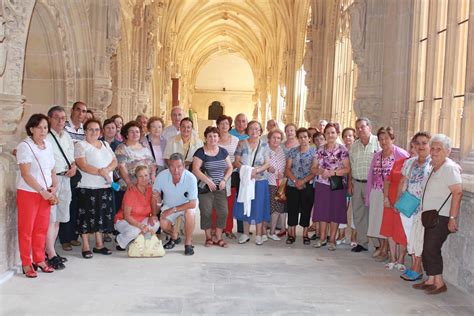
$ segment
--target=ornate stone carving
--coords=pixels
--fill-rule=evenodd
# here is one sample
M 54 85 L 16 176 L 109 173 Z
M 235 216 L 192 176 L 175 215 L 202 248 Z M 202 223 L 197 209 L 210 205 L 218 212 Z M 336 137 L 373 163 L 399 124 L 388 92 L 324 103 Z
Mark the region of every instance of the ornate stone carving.
M 120 4 L 119 0 L 108 0 L 107 23 L 107 42 L 106 53 L 109 58 L 116 54 L 121 36 L 121 28 L 120 30 L 121 23 L 121 19 Z
M 365 49 L 366 27 L 367 4 L 366 0 L 356 0 L 349 6 L 348 10 L 350 17 L 350 35 L 354 62 L 360 67 L 364 67 L 364 53 Z

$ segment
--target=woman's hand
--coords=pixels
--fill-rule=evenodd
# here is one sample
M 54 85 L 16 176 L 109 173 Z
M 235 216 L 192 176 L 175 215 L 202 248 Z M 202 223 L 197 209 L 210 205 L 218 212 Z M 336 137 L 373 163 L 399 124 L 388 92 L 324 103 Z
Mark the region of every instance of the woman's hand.
M 226 186 L 226 182 L 223 180 L 221 180 L 219 184 L 219 190 L 224 190 Z
M 57 191 L 57 187 L 53 186 L 52 186 L 48 188 L 48 190 L 53 196 Z
M 40 194 L 43 198 L 45 200 L 51 200 L 53 198 L 53 194 L 47 190 L 43 189 L 39 192 Z
M 207 183 L 208 186 L 210 190 L 211 191 L 213 192 L 217 190 L 217 187 L 212 180 L 208 178 L 206 183 Z
M 272 166 L 270 166 L 267 171 L 271 173 L 275 173 L 276 171 L 276 169 Z
M 390 202 L 388 197 L 384 197 L 384 207 L 388 208 L 392 208 L 392 206 Z
M 77 170 L 77 166 L 74 164 L 72 164 L 70 168 L 66 173 L 65 176 L 70 177 L 76 176 L 75 175 Z
M 156 216 L 150 216 L 149 218 L 148 216 L 148 220 L 147 222 L 149 226 L 154 226 L 158 221 L 158 217 Z
M 297 188 L 297 189 L 301 190 L 304 189 L 305 185 L 305 183 L 304 179 L 300 179 L 296 180 L 295 184 Z
M 452 219 L 450 218 L 448 222 L 448 230 L 452 233 L 453 233 L 457 232 L 458 228 L 457 226 L 457 222 L 456 219 Z
M 146 234 L 149 230 L 149 229 L 148 225 L 144 224 L 140 224 L 139 229 L 140 227 L 141 233 Z
M 329 170 L 325 169 L 324 168 L 322 174 L 321 172 L 321 177 L 324 179 L 329 179 L 327 178 L 331 177 L 331 172 Z
M 257 174 L 257 168 L 253 168 L 255 169 L 252 169 L 251 175 L 251 179 L 255 179 Z

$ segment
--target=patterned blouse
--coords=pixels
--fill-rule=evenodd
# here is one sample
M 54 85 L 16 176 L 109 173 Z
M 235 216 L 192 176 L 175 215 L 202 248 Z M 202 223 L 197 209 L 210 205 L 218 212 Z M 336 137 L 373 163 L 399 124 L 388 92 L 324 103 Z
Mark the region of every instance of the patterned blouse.
M 265 162 L 269 157 L 269 148 L 268 143 L 260 141 L 260 145 L 253 150 L 251 148 L 247 140 L 241 140 L 238 145 L 234 153 L 235 157 L 240 156 L 240 162 L 244 165 L 251 166 L 255 155 L 255 151 L 258 148 L 255 159 L 254 167 L 259 167 L 265 164 Z M 263 180 L 267 178 L 267 171 L 257 173 L 256 180 Z
M 402 171 L 402 175 L 408 179 L 408 186 L 406 190 L 420 199 L 423 191 L 424 184 L 431 170 L 430 164 L 431 158 L 429 155 L 421 166 L 418 163 L 418 157 L 414 157 L 409 159 L 405 161 Z
M 299 146 L 293 148 L 288 152 L 287 157 L 288 161 L 290 159 L 292 160 L 291 169 L 292 173 L 297 179 L 301 179 L 308 176 L 311 172 L 312 163 L 316 153 L 316 149 L 314 147 L 310 147 L 306 152 L 302 153 Z M 292 187 L 296 186 L 294 182 L 288 178 L 288 185 Z
M 128 172 L 130 179 L 133 183 L 136 183 L 135 168 L 140 165 L 144 165 L 150 167 L 154 164 L 154 160 L 149 148 L 142 145 L 142 148 L 138 149 L 132 149 L 124 143 L 123 143 L 116 148 L 115 154 L 117 158 L 118 164 L 124 164 Z M 122 190 L 126 190 L 127 185 L 123 179 L 120 179 L 119 183 Z
M 384 186 L 384 182 L 389 176 L 395 161 L 394 155 L 392 153 L 390 156 L 383 158 L 381 154 L 374 156 L 375 161 L 374 166 L 371 170 L 373 178 L 372 185 L 371 189 L 381 191 L 383 191 Z
M 286 162 L 285 154 L 284 150 L 280 147 L 278 147 L 275 152 L 270 148 L 269 147 L 270 157 L 270 166 L 274 167 L 275 169 L 275 173 L 272 173 L 268 172 L 267 177 L 268 177 L 269 185 L 277 186 L 277 177 L 278 173 L 284 174 Z
M 330 170 L 334 170 L 339 169 L 344 167 L 343 161 L 349 159 L 349 154 L 347 148 L 343 145 L 337 143 L 333 149 L 327 149 L 325 145 L 318 148 L 316 154 L 316 158 L 318 162 L 319 168 Z M 329 185 L 329 180 L 319 177 L 315 180 L 319 183 Z M 346 179 L 346 177 L 343 178 Z

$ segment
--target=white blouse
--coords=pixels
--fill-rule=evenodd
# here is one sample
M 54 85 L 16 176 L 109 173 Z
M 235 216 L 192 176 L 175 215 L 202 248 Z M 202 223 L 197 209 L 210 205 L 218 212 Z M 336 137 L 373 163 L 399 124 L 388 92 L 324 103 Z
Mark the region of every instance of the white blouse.
M 99 149 L 92 145 L 86 141 L 80 141 L 75 144 L 75 159 L 80 158 L 85 158 L 87 164 L 94 167 L 99 169 L 107 167 L 111 163 L 115 156 L 110 146 L 107 142 L 101 142 L 101 148 Z M 107 181 L 102 177 L 103 176 L 90 174 L 86 172 L 81 170 L 82 178 L 77 188 L 99 189 L 102 188 L 108 188 L 112 185 L 105 182 Z M 110 178 L 112 179 L 112 170 L 109 173 Z
M 52 184 L 52 179 L 51 175 L 53 168 L 54 170 L 55 163 L 52 145 L 46 138 L 45 142 L 45 149 L 40 149 L 29 136 L 25 140 L 18 144 L 16 154 L 17 164 L 30 164 L 30 173 L 43 188 L 49 188 Z M 28 185 L 23 178 L 20 172 L 17 177 L 16 186 L 17 189 L 31 192 L 38 192 Z M 40 164 L 39 166 L 35 156 L 36 156 Z

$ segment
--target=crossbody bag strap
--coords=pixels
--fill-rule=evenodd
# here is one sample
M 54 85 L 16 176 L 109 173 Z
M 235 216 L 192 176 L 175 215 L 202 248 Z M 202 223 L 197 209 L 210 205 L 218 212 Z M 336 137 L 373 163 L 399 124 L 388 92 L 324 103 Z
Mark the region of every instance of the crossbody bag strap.
M 60 150 L 60 151 L 62 154 L 67 164 L 69 169 L 71 168 L 71 165 L 69 161 L 57 139 L 54 134 L 50 131 L 50 133 L 57 145 Z
M 427 186 L 433 172 L 433 170 L 432 170 L 427 180 L 423 191 L 422 200 L 422 206 L 424 203 L 424 198 Z M 450 192 L 446 199 L 444 201 L 441 206 L 437 211 L 438 214 L 447 202 L 451 196 L 453 194 Z
M 251 166 L 253 167 L 255 163 L 256 157 L 257 156 L 260 145 L 260 141 L 261 143 L 260 139 L 256 149 L 254 156 L 253 161 Z
M 34 156 L 40 169 L 42 175 L 47 189 L 48 187 L 48 185 L 43 171 L 40 163 L 33 150 L 30 145 L 31 144 L 29 144 L 25 141 L 23 141 L 27 144 Z
M 152 145 L 149 135 L 146 135 L 146 138 L 149 145 L 150 150 L 155 161 L 156 163 L 156 159 L 153 147 L 153 143 Z

